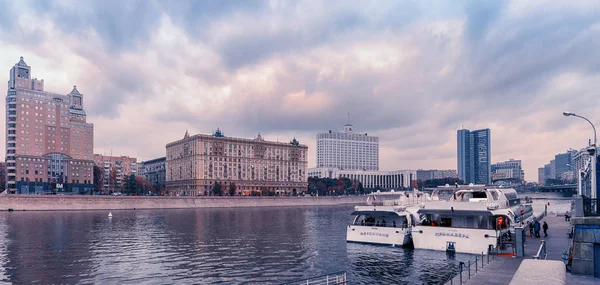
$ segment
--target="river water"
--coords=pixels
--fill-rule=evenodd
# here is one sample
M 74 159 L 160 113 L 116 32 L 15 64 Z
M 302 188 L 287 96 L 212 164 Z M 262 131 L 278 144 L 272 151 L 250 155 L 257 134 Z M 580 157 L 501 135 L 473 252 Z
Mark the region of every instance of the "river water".
M 351 220 L 352 206 L 334 206 L 336 207 L 255 208 L 114 211 L 112 219 L 107 217 L 108 211 L 34 212 L 0 212 L 0 280 L 16 284 L 30 283 L 45 284 L 53 283 L 74 284 L 278 284 L 293 280 L 339 271 L 347 271 L 350 284 L 438 284 L 447 281 L 458 269 L 458 262 L 474 258 L 467 255 L 392 247 L 345 243 L 346 226 Z

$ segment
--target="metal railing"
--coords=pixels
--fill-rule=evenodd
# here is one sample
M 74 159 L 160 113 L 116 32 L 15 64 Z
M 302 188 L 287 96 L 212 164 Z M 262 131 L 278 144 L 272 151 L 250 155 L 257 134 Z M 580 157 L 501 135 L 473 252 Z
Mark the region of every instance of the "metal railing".
M 492 261 L 495 260 L 496 256 L 492 254 L 492 252 L 488 250 L 488 254 L 486 256 L 482 251 L 481 255 L 477 255 L 474 260 L 471 259 L 466 262 L 459 262 L 459 272 L 452 276 L 452 277 L 446 284 L 454 285 L 455 284 L 462 284 L 466 282 L 479 271 Z
M 546 245 L 546 241 L 545 240 L 541 240 L 541 243 L 539 248 L 537 254 L 532 257 L 535 259 L 544 259 L 544 261 L 547 257 Z
M 582 197 L 583 204 L 583 208 L 584 216 L 600 216 L 600 199 L 594 199 L 590 198 L 583 196 L 585 197 Z
M 301 279 L 293 281 L 282 283 L 281 285 L 348 285 L 347 279 L 347 275 L 346 271 L 339 271 L 341 272 L 336 272 L 304 279 Z

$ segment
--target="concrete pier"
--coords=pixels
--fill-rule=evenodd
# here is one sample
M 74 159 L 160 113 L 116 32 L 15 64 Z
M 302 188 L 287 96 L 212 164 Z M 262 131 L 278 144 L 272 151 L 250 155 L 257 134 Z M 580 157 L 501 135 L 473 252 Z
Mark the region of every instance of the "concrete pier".
M 567 233 L 571 226 L 571 222 L 565 221 L 564 216 L 549 215 L 539 222 L 547 221 L 549 228 L 548 233 L 548 237 L 544 237 L 543 230 L 540 234 L 542 238 L 533 238 L 527 237 L 525 245 L 525 256 L 522 258 L 497 256 L 494 260 L 478 271 L 476 275 L 467 280 L 464 276 L 462 284 L 485 284 L 498 285 L 502 284 L 509 285 L 524 260 L 533 260 L 533 256 L 536 255 L 542 240 L 546 240 L 547 260 L 559 261 L 563 262 L 563 252 L 569 249 L 573 241 Z M 565 284 L 574 285 L 600 284 L 600 278 L 595 278 L 588 276 L 574 275 L 567 272 Z M 547 269 L 541 263 L 535 276 Z M 453 284 L 460 284 L 458 279 L 454 278 Z M 566 266 L 561 267 L 566 273 Z M 545 283 L 549 285 L 553 283 Z

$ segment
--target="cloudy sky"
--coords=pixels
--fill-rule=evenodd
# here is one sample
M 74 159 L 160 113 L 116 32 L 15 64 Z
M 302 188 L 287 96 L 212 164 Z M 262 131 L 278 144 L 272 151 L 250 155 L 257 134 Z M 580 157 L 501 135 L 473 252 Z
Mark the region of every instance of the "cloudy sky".
M 585 146 L 592 133 L 586 121 L 561 116 L 563 109 L 587 115 L 594 123 L 600 121 L 600 1 L 222 1 L 26 1 L 0 0 L 0 71 L 0 81 L 7 82 L 10 69 L 22 55 L 32 68 L 32 76 L 45 79 L 46 91 L 67 94 L 75 84 L 83 95 L 89 121 L 95 124 L 95 153 L 135 156 L 143 160 L 164 156 L 166 143 L 183 137 L 186 129 L 193 133 L 212 133 L 218 126 L 228 136 L 253 138 L 259 132 L 269 140 L 288 141 L 295 137 L 309 146 L 309 166 L 315 166 L 315 135 L 319 132 L 342 129 L 349 111 L 355 130 L 380 137 L 380 169 L 385 170 L 429 168 L 456 169 L 456 130 L 462 127 L 469 129 L 492 128 L 492 162 L 513 158 L 523 160 L 527 180 L 537 180 L 537 169 L 559 152 Z

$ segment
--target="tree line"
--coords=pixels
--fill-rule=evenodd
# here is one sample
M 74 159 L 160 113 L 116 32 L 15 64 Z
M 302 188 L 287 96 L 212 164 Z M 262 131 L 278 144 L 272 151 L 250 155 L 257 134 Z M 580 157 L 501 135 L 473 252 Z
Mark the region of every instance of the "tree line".
M 362 183 L 357 180 L 353 180 L 344 177 L 340 178 L 328 178 L 308 177 L 308 194 L 315 195 L 323 196 L 336 195 L 347 195 L 364 194 L 366 193 Z

